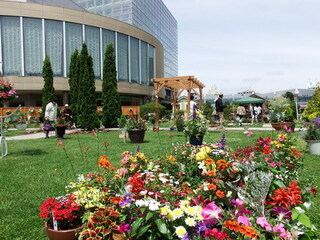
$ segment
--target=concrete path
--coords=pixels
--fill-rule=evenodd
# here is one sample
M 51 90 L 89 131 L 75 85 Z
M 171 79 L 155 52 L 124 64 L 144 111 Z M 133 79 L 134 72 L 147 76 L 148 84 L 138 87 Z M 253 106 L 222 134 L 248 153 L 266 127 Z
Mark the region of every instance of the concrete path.
M 223 129 L 219 129 L 216 127 L 209 127 L 208 131 L 270 131 L 274 130 L 272 127 L 267 125 L 262 127 L 252 127 L 249 125 L 247 130 L 243 127 L 227 127 Z M 43 138 L 43 140 L 45 136 L 44 132 L 37 132 L 39 133 L 35 133 L 20 135 L 18 136 L 6 137 L 6 140 L 22 140 L 35 139 L 39 139 Z M 56 132 L 52 131 L 48 134 L 50 138 L 55 138 L 55 133 Z M 66 130 L 66 134 L 74 132 L 79 131 L 79 129 L 75 129 L 71 130 Z M 115 131 L 120 130 L 117 128 L 109 128 L 105 130 Z M 169 131 L 169 128 L 160 128 L 160 130 Z M 33 131 L 38 129 L 27 129 L 27 131 Z M 296 129 L 297 132 L 300 129 Z M 5 132 L 4 135 L 5 137 Z

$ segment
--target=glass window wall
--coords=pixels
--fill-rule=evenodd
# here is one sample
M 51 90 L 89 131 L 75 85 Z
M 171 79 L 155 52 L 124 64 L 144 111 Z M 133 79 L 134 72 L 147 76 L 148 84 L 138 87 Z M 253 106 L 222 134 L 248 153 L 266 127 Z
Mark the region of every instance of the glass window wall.
M 79 53 L 81 51 L 83 39 L 82 38 L 82 25 L 80 24 L 70 23 L 66 22 L 66 32 L 65 30 L 66 36 L 66 56 L 67 68 L 67 72 L 69 72 L 69 68 L 71 56 L 75 49 L 78 49 Z
M 128 36 L 120 33 L 118 33 L 117 36 L 117 50 L 118 56 L 117 54 L 118 68 L 118 80 L 121 81 L 128 81 L 128 57 Z
M 130 62 L 131 78 L 131 82 L 138 83 L 139 81 L 139 40 L 135 38 L 131 37 L 130 40 Z
M 97 78 L 98 78 L 101 76 L 100 67 L 100 29 L 96 27 L 86 26 L 85 27 L 85 41 L 88 47 L 89 54 L 90 54 L 93 60 L 94 73 Z
M 148 78 L 149 80 L 148 73 L 148 46 L 146 42 L 141 41 L 141 83 L 144 84 L 148 84 Z

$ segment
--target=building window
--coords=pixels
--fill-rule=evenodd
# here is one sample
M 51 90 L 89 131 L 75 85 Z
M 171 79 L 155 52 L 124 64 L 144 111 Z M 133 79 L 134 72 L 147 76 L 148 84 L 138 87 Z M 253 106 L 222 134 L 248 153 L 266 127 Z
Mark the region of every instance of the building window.
M 118 80 L 121 81 L 128 81 L 128 36 L 120 33 L 118 33 L 117 36 L 117 48 L 118 72 Z
M 144 84 L 148 84 L 148 51 L 148 46 L 146 42 L 141 41 L 141 83 Z
M 45 20 L 45 52 L 47 56 L 49 56 L 51 62 L 52 68 L 54 75 L 58 76 L 62 76 L 63 74 L 63 29 L 62 22 L 58 21 L 49 20 Z
M 153 46 L 149 45 L 149 79 L 154 78 L 155 78 L 155 68 L 154 70 L 155 66 L 155 48 Z M 152 85 L 153 85 L 153 82 L 150 81 L 149 84 Z
M 23 21 L 24 46 L 24 51 L 25 75 L 41 75 L 42 71 L 43 61 L 42 36 L 42 19 L 24 18 Z
M 81 51 L 83 39 L 82 38 L 82 26 L 81 24 L 69 23 L 67 21 L 66 26 L 66 56 L 67 68 L 67 72 L 69 72 L 69 67 L 72 53 L 73 53 L 75 49 L 78 49 L 79 53 Z
M 106 50 L 108 44 L 110 43 L 112 44 L 114 49 L 115 49 L 115 32 L 113 31 L 103 29 L 102 32 L 102 42 L 103 60 L 104 62 L 104 57 Z
M 20 23 L 20 17 L 2 17 L 1 20 L 2 49 L 3 61 L 3 75 L 21 75 L 21 69 L 22 65 L 21 58 L 21 46 Z
M 130 60 L 131 68 L 130 66 L 131 74 L 131 82 L 138 83 L 139 81 L 139 40 L 135 38 L 131 37 L 130 40 Z
M 93 60 L 94 73 L 97 78 L 98 78 L 101 76 L 100 65 L 100 29 L 96 27 L 86 26 L 85 27 L 85 41 L 88 47 L 89 54 L 90 54 Z

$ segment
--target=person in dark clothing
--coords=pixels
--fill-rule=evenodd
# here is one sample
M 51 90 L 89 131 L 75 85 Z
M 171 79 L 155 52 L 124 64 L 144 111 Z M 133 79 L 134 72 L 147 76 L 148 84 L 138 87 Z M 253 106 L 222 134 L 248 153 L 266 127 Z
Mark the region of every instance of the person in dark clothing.
M 66 122 L 67 122 L 71 125 L 73 119 L 71 110 L 68 104 L 65 104 L 65 107 L 61 113 L 62 117 L 63 118 L 64 118 Z
M 216 111 L 219 117 L 220 128 L 223 128 L 224 116 L 224 112 L 223 114 L 224 108 L 228 107 L 225 105 L 223 105 L 223 100 L 222 102 L 223 96 L 223 94 L 220 94 L 218 99 L 217 99 L 215 103 Z

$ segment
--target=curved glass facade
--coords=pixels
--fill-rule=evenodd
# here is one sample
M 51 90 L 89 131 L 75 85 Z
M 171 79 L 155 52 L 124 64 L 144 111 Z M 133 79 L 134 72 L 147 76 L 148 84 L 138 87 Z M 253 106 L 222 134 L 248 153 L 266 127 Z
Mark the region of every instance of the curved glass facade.
M 87 43 L 89 54 L 92 56 L 94 65 L 94 72 L 97 79 L 102 79 L 102 70 L 105 50 L 108 43 L 114 44 L 116 52 L 118 79 L 120 81 L 131 82 L 149 85 L 149 79 L 155 77 L 155 47 L 139 39 L 117 32 L 97 27 L 61 21 L 36 18 L 20 17 L 12 17 L 0 16 L 0 63 L 0 72 L 4 75 L 27 76 L 41 76 L 43 60 L 46 55 L 50 57 L 53 71 L 56 76 L 67 77 L 71 54 L 76 49 L 80 50 L 83 42 Z

